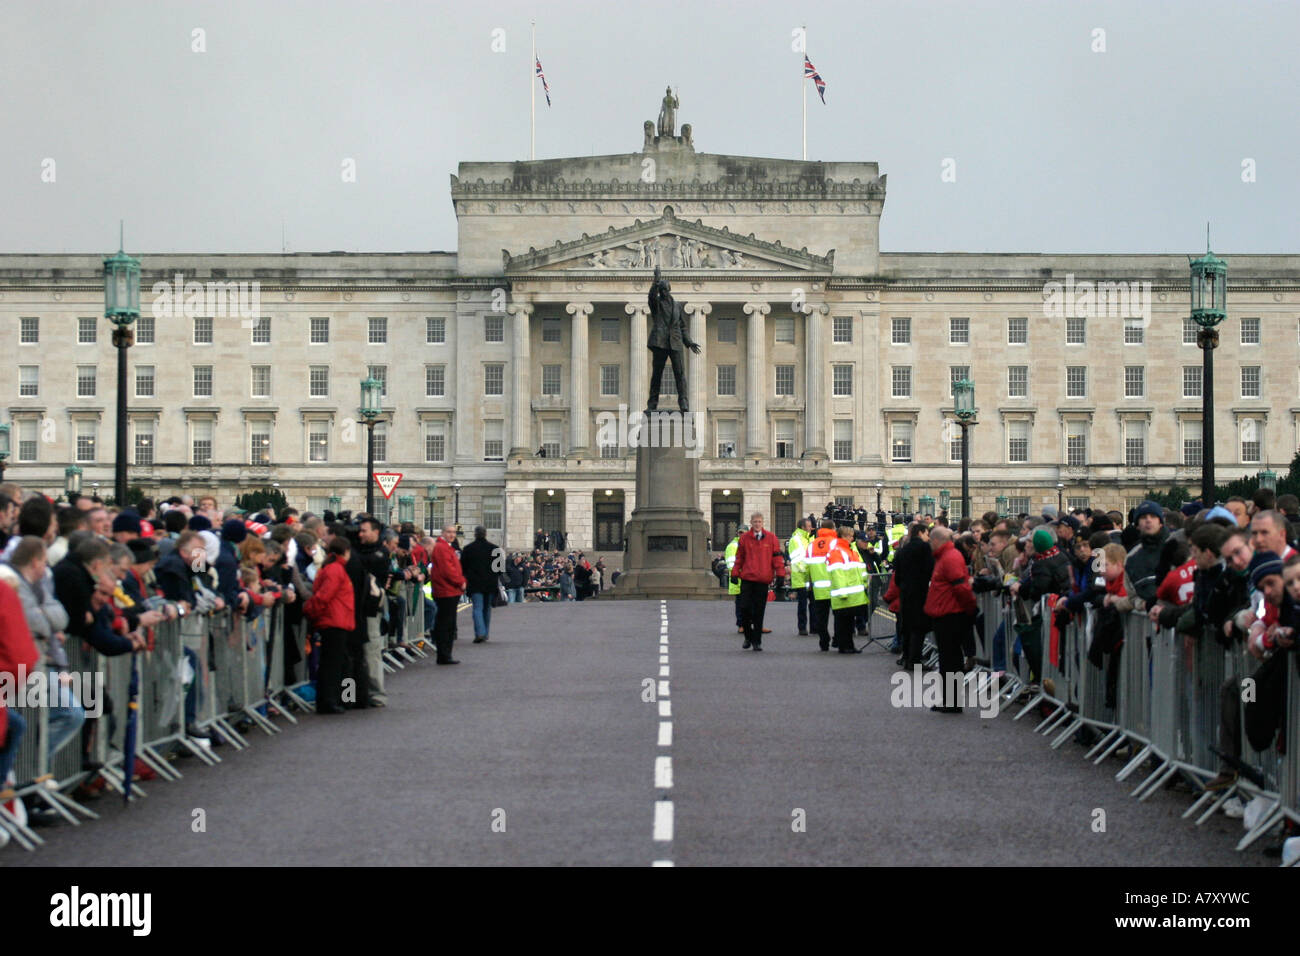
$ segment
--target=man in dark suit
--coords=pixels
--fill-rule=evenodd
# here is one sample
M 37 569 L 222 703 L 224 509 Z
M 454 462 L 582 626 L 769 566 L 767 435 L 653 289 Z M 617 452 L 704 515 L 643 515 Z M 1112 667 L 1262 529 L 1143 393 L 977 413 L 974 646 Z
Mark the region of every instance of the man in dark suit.
M 899 662 L 906 670 L 921 662 L 924 638 L 929 629 L 929 622 L 924 612 L 924 608 L 935 561 L 929 542 L 929 531 L 923 522 L 918 521 L 912 524 L 907 542 L 895 552 L 894 573 L 900 597 L 900 604 L 896 622 L 896 628 L 903 655 Z
M 496 568 L 500 548 L 486 539 L 486 527 L 476 526 L 474 530 L 474 540 L 463 547 L 460 557 L 462 570 L 466 583 L 466 592 L 471 600 L 475 633 L 474 644 L 488 641 L 493 597 L 497 595 L 501 574 Z

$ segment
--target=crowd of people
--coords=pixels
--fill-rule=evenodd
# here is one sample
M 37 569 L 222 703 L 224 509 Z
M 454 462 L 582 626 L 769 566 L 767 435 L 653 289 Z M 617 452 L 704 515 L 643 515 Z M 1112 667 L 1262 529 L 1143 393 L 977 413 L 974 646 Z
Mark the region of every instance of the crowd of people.
M 458 607 L 470 606 L 476 644 L 489 640 L 493 607 L 527 599 L 584 599 L 603 587 L 604 562 L 592 565 L 580 551 L 566 555 L 542 550 L 507 557 L 480 526 L 463 545 L 457 527 L 449 526 L 433 537 L 407 523 L 389 527 L 370 515 L 301 513 L 293 508 L 253 512 L 220 505 L 214 496 L 179 496 L 118 508 L 82 494 L 60 503 L 10 482 L 0 486 L 0 585 L 0 680 L 12 686 L 40 672 L 61 689 L 49 710 L 43 742 L 48 758 L 76 746 L 83 776 L 73 798 L 94 800 L 104 786 L 95 740 L 98 720 L 87 715 L 70 679 L 69 647 L 90 655 L 118 656 L 152 648 L 158 625 L 178 620 L 187 665 L 182 736 L 201 748 L 221 744 L 221 735 L 199 717 L 203 687 L 198 679 L 205 616 L 225 611 L 248 622 L 280 605 L 286 687 L 305 671 L 311 682 L 300 690 L 322 716 L 387 705 L 383 653 L 431 647 L 438 665 L 454 665 Z M 0 807 L 15 805 L 15 761 L 32 729 L 12 701 L 0 700 Z M 152 778 L 152 770 L 138 760 L 132 772 L 142 779 Z M 420 633 L 404 633 L 411 620 L 421 621 Z M 27 815 L 40 824 L 42 812 L 34 807 Z M 422 614 L 406 606 L 412 600 L 422 603 Z

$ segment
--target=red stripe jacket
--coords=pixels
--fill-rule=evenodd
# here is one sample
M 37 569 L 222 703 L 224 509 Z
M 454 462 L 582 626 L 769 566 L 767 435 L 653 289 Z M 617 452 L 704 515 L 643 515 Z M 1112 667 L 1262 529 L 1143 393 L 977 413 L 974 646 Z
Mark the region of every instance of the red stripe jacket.
M 785 569 L 781 554 L 782 546 L 779 537 L 770 531 L 764 530 L 762 540 L 758 539 L 752 529 L 740 536 L 731 575 L 744 580 L 768 584 Z

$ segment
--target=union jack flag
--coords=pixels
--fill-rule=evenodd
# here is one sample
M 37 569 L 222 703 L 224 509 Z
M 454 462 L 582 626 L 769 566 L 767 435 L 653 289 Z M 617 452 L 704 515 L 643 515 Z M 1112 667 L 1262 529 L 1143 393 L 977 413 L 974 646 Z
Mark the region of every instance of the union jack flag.
M 804 74 L 805 78 L 811 78 L 815 85 L 821 101 L 825 104 L 824 92 L 826 87 L 826 83 L 820 76 L 814 67 L 807 55 L 805 55 L 804 70 Z
M 541 78 L 542 83 L 547 102 L 548 107 L 552 106 L 549 94 L 549 86 L 547 83 L 539 57 L 535 61 L 535 72 L 536 76 Z

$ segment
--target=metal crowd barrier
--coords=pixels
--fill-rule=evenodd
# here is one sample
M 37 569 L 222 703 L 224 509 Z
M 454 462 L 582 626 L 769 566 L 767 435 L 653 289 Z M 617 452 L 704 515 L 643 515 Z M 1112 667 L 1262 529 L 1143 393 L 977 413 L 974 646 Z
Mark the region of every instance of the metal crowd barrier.
M 15 794 L 31 804 L 44 806 L 74 825 L 99 816 L 77 800 L 72 790 L 99 774 L 108 789 L 121 794 L 137 768 L 125 766 L 125 745 L 132 670 L 138 671 L 135 758 L 165 781 L 182 777 L 167 753 L 183 748 L 208 765 L 222 760 L 209 746 L 186 735 L 186 701 L 188 692 L 197 695 L 194 724 L 240 751 L 250 743 L 235 725 L 245 723 L 273 736 L 283 730 L 269 718 L 276 715 L 296 724 L 291 708 L 312 711 L 315 706 L 300 693 L 313 680 L 304 646 L 307 628 L 304 621 L 286 629 L 284 606 L 275 604 L 250 621 L 228 610 L 208 615 L 193 614 L 154 626 L 149 649 L 107 658 L 78 640 L 68 640 L 68 672 L 101 685 L 102 714 L 85 722 L 52 756 L 48 751 L 50 706 L 16 707 L 27 726 L 14 762 Z M 401 665 L 425 657 L 423 592 L 412 582 L 406 585 L 403 633 L 386 638 L 386 654 L 391 650 Z M 0 803 L 0 828 L 24 849 L 33 850 L 45 841 Z M 292 683 L 286 680 L 285 651 L 288 640 L 297 642 L 303 658 L 294 668 Z M 139 783 L 131 782 L 131 800 L 147 795 Z M 80 704 L 89 704 L 83 692 Z

